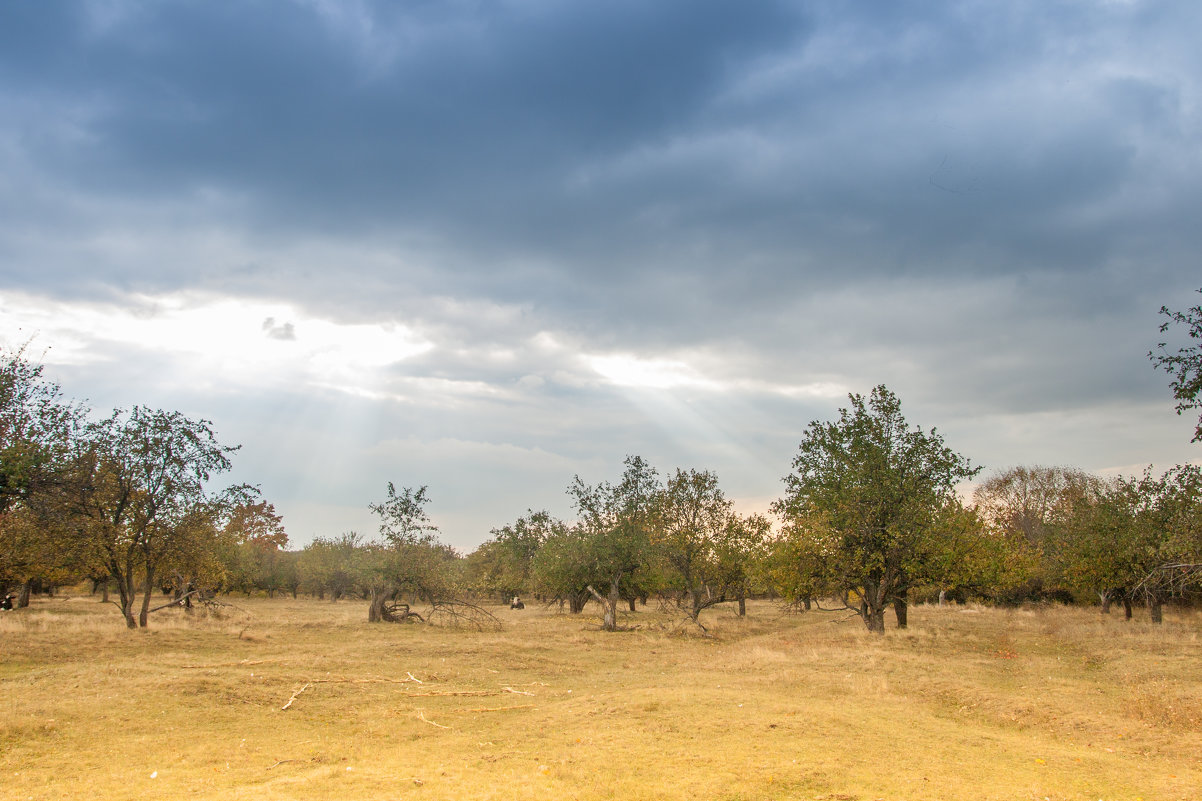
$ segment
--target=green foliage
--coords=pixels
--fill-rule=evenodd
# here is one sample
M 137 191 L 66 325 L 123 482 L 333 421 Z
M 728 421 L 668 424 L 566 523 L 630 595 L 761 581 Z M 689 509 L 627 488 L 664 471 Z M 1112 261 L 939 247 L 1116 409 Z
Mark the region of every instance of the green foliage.
M 220 445 L 208 420 L 192 420 L 179 413 L 136 407 L 128 413 L 119 412 L 91 424 L 73 441 L 69 479 L 63 484 L 59 512 L 87 563 L 109 575 L 118 585 L 122 612 L 129 627 L 146 626 L 150 594 L 167 570 L 188 575 L 214 570 L 218 531 L 215 522 L 229 503 L 247 499 L 254 490 L 240 486 L 218 496 L 210 495 L 206 487 L 211 476 L 230 469 L 229 454 L 237 449 Z M 133 606 L 140 590 L 142 594 L 142 610 L 135 622 Z
M 591 576 L 585 588 L 604 606 L 603 627 L 607 630 L 615 630 L 617 604 L 620 599 L 645 595 L 649 590 L 649 568 L 653 558 L 652 533 L 661 485 L 656 470 L 640 456 L 627 456 L 622 477 L 617 486 L 604 482 L 590 487 L 576 475 L 568 490 L 578 515 L 577 527 L 582 556 Z M 594 582 L 609 589 L 604 596 L 594 586 Z
M 770 586 L 765 579 L 765 565 L 768 555 L 768 547 L 772 534 L 772 524 L 765 516 L 756 514 L 746 516 L 732 514 L 727 518 L 725 532 L 715 545 L 715 585 L 721 589 L 722 593 L 741 602 L 754 593 L 764 593 Z
M 473 590 L 494 595 L 507 600 L 513 597 L 531 593 L 535 588 L 535 558 L 548 541 L 566 532 L 566 524 L 552 517 L 547 511 L 531 511 L 511 524 L 492 530 L 490 539 L 469 556 L 467 568 L 471 577 L 470 581 Z
M 0 352 L 0 517 L 20 504 L 34 499 L 35 494 L 51 490 L 57 463 L 66 451 L 72 431 L 82 418 L 83 408 L 64 399 L 59 385 L 46 379 L 43 374 L 43 367 L 26 360 L 24 345 L 13 352 Z
M 58 385 L 44 378 L 42 366 L 26 360 L 24 346 L 13 351 L 0 351 L 0 592 L 10 585 L 39 580 L 50 582 L 74 579 L 80 565 L 65 545 L 46 509 L 61 480 L 61 466 L 73 432 L 84 415 L 83 407 L 65 401 Z
M 369 508 L 381 518 L 380 531 L 385 543 L 365 545 L 358 553 L 358 573 L 370 593 L 369 622 L 392 620 L 389 604 L 403 597 L 435 604 L 452 600 L 462 592 L 459 558 L 454 549 L 439 542 L 436 526 L 431 523 L 425 508 L 429 500 L 425 485 L 415 490 L 407 487 L 398 492 L 390 481 L 385 502 L 369 504 Z
M 1121 476 L 1102 484 L 1099 491 L 1078 498 L 1057 528 L 1058 556 L 1066 584 L 1079 591 L 1106 592 L 1130 600 L 1139 596 L 1156 607 L 1181 588 L 1156 581 L 1156 571 L 1167 565 L 1202 562 L 1202 469 L 1195 465 L 1180 465 L 1156 477 L 1149 468 L 1138 478 Z
M 1158 353 L 1154 351 L 1147 354 L 1155 366 L 1172 375 L 1171 387 L 1174 397 L 1178 402 L 1176 408 L 1178 415 L 1187 410 L 1202 408 L 1202 400 L 1198 397 L 1202 389 L 1202 344 L 1182 345 L 1175 351 L 1170 350 L 1167 342 L 1158 343 Z M 1202 340 L 1202 305 L 1196 305 L 1183 312 L 1161 307 L 1160 314 L 1169 319 L 1160 326 L 1160 332 L 1164 333 L 1177 325 L 1184 328 L 1190 340 L 1195 341 Z M 1199 417 L 1192 441 L 1202 441 L 1202 416 Z
M 359 590 L 361 595 L 367 593 L 360 588 L 359 561 L 358 552 L 364 541 L 356 532 L 347 532 L 335 538 L 317 537 L 298 554 L 296 567 L 299 587 L 304 592 L 324 598 L 328 592 L 333 601 Z
M 381 518 L 379 530 L 382 537 L 396 547 L 435 542 L 438 529 L 430 521 L 424 507 L 429 501 L 426 485 L 415 490 L 405 486 L 399 494 L 393 483 L 389 482 L 387 486 L 387 498 L 382 503 L 369 503 L 369 509 Z
M 587 533 L 579 526 L 568 527 L 562 525 L 552 530 L 534 556 L 531 563 L 532 590 L 544 598 L 568 603 L 571 612 L 580 612 L 589 597 L 588 587 L 599 580 Z
M 716 474 L 708 471 L 678 470 L 668 480 L 655 505 L 653 538 L 662 559 L 667 564 L 668 586 L 687 596 L 690 617 L 696 622 L 701 609 L 727 600 L 727 591 L 734 597 L 739 586 L 737 573 L 721 557 L 737 558 L 737 544 L 728 541 L 741 531 L 733 525 L 732 504 L 721 491 Z
M 869 630 L 882 633 L 885 605 L 904 601 L 910 586 L 944 580 L 936 574 L 945 561 L 933 557 L 944 547 L 939 524 L 944 509 L 955 502 L 955 485 L 980 471 L 945 445 L 940 435 L 907 426 L 897 397 L 882 385 L 875 388 L 868 399 L 858 394 L 850 395 L 851 407 L 840 410 L 838 422 L 811 422 L 792 465 L 794 472 L 785 478 L 786 492 L 773 508 L 784 520 L 792 538 L 813 538 L 813 542 L 796 542 L 807 577 L 799 583 L 842 596 L 845 605 L 862 615 Z

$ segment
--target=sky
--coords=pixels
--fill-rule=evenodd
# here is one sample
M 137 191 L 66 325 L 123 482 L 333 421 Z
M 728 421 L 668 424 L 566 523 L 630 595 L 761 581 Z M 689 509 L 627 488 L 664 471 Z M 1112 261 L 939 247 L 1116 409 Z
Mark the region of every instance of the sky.
M 571 518 L 566 488 L 576 474 L 587 483 L 618 479 L 625 455 L 639 454 L 661 470 L 712 469 L 742 512 L 764 511 L 777 496 L 809 421 L 832 419 L 854 394 L 884 383 L 901 399 L 903 414 L 990 473 L 1018 465 L 1068 465 L 1112 475 L 1202 459 L 1191 417 L 1175 415 L 1167 376 L 1151 367 L 1162 307 L 1186 309 L 1202 285 L 1202 5 L 1193 0 L 811 1 L 326 0 L 17 2 L 0 3 L 0 346 L 21 346 L 71 395 L 100 412 L 142 404 L 211 420 L 222 443 L 242 445 L 225 480 L 253 482 L 282 515 L 293 545 L 377 526 L 366 505 L 385 499 L 387 486 L 429 486 L 429 513 L 447 542 L 467 552 L 532 507 Z

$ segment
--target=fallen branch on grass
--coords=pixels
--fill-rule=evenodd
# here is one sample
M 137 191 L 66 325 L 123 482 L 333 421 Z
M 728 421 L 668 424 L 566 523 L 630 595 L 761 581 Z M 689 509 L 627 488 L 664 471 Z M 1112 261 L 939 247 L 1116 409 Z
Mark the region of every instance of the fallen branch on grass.
M 169 607 L 184 604 L 190 597 L 199 593 L 199 590 L 193 590 L 166 604 L 148 610 L 148 613 L 156 612 Z
M 438 623 L 453 628 L 470 628 L 479 631 L 502 631 L 502 621 L 482 606 L 462 600 L 439 600 L 432 603 L 427 619 L 430 623 Z
M 379 677 L 357 679 L 343 678 L 313 679 L 311 683 L 354 683 L 358 684 L 367 683 L 376 683 L 405 684 L 415 682 L 421 684 L 425 684 L 421 680 L 417 679 L 410 672 L 409 678 L 399 679 L 394 679 Z
M 278 766 L 282 764 L 294 762 L 299 762 L 304 760 L 298 759 L 286 759 L 282 760 L 279 760 L 270 766 L 265 769 L 267 770 L 271 770 Z
M 207 669 L 225 667 L 236 667 L 256 665 L 270 662 L 275 660 L 243 660 L 236 662 L 205 664 L 182 665 L 180 669 Z
M 418 719 L 428 724 L 441 729 L 451 729 L 451 727 L 442 725 L 428 719 L 424 715 L 424 711 L 419 711 L 417 715 Z
M 471 713 L 490 712 L 496 712 L 523 709 L 533 708 L 533 704 L 516 705 L 501 707 L 474 708 L 469 709 L 453 710 L 453 712 Z
M 516 694 L 526 696 L 533 696 L 535 693 L 524 691 L 516 690 L 510 687 L 504 687 L 499 690 L 461 690 L 433 691 L 414 693 L 406 693 L 404 697 L 430 697 L 453 696 L 489 696 L 500 695 L 505 693 Z
M 306 683 L 303 687 L 296 691 L 292 695 L 285 705 L 280 710 L 287 710 L 297 698 L 297 697 L 310 687 L 313 683 Z

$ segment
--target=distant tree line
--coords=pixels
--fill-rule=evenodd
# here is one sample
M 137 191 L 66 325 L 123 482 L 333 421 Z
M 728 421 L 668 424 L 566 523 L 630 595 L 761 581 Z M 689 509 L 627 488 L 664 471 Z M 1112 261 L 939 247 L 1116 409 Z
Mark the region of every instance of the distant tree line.
M 1159 475 L 1106 478 L 1063 467 L 1017 467 L 987 478 L 967 500 L 956 489 L 980 471 L 945 445 L 939 433 L 907 425 L 895 395 L 881 385 L 867 398 L 854 394 L 837 421 L 810 423 L 786 481 L 784 496 L 773 505 L 778 527 L 759 515 L 736 515 L 713 473 L 677 470 L 665 483 L 641 457 L 628 457 L 620 482 L 590 486 L 576 478 L 569 488 L 578 516 L 572 524 L 536 511 L 492 532 L 492 537 L 464 560 L 465 580 L 477 591 L 502 599 L 523 593 L 579 612 L 590 599 L 602 606 L 605 628 L 614 628 L 620 602 L 632 609 L 651 598 L 673 605 L 695 622 L 704 608 L 721 603 L 735 603 L 741 615 L 747 597 L 778 597 L 802 609 L 831 604 L 861 617 L 869 631 L 884 632 L 886 610 L 893 609 L 899 627 L 905 627 L 911 601 L 975 600 L 1004 604 L 1047 601 L 1119 603 L 1130 618 L 1133 603 L 1147 604 L 1153 622 L 1161 621 L 1163 604 L 1173 598 L 1189 600 L 1198 583 L 1186 568 L 1202 561 L 1202 468 L 1184 464 Z
M 361 598 L 372 622 L 424 620 L 434 613 L 482 620 L 470 598 L 505 601 L 525 595 L 576 614 L 595 601 L 605 630 L 617 629 L 620 611 L 655 601 L 701 628 L 703 610 L 728 603 L 742 616 L 748 597 L 776 597 L 801 610 L 832 606 L 859 616 L 870 631 L 884 633 L 887 610 L 905 628 L 910 603 L 970 600 L 1007 604 L 1035 601 L 1096 602 L 1105 613 L 1118 603 L 1130 619 L 1134 605 L 1146 605 L 1152 621 L 1160 623 L 1165 602 L 1194 600 L 1202 573 L 1202 467 L 1181 464 L 1159 475 L 1104 477 L 1065 467 L 1015 467 L 989 476 L 966 498 L 961 489 L 982 471 L 946 445 L 940 433 L 908 424 L 895 394 L 879 385 L 866 397 L 854 393 L 836 420 L 809 423 L 770 518 L 737 513 L 712 471 L 678 469 L 663 475 L 640 456 L 627 456 L 617 481 L 589 484 L 576 475 L 567 487 L 575 518 L 567 521 L 536 510 L 491 531 L 489 539 L 465 557 L 441 542 L 426 512 L 428 489 L 387 487 L 386 499 L 368 506 L 380 518 L 379 537 L 368 539 L 354 532 L 316 539 L 300 551 L 289 551 L 281 517 L 246 484 L 212 491 L 211 478 L 228 470 L 233 449 L 219 444 L 209 422 L 142 406 L 98 418 L 63 395 L 19 349 L 0 358 L 0 589 L 17 589 L 21 606 L 36 588 L 90 581 L 106 600 L 112 592 L 129 627 L 146 626 L 155 589 L 183 604 L 215 592 L 306 594 L 321 599 Z M 1152 362 L 1171 373 L 1179 410 L 1198 408 L 1202 355 L 1196 345 L 1173 351 L 1163 344 Z M 1173 324 L 1185 324 L 1192 339 L 1202 338 L 1202 309 L 1163 311 Z

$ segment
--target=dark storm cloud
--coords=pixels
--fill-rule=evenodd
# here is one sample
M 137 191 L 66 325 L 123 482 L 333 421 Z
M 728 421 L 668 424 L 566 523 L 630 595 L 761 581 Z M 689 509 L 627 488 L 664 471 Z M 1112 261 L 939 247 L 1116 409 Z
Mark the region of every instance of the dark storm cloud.
M 506 252 L 575 255 L 608 241 L 625 263 L 667 233 L 681 244 L 743 251 L 750 243 L 791 247 L 825 231 L 819 246 L 840 249 L 869 226 L 964 242 L 1113 188 L 1129 174 L 1137 146 L 1126 120 L 1170 131 L 1180 110 L 1174 87 L 1129 75 L 1097 76 L 1118 41 L 1106 37 L 1116 24 L 1134 39 L 1119 54 L 1138 55 L 1141 31 L 1165 32 L 1156 14 L 1123 6 L 1009 4 L 1004 14 L 987 5 L 961 4 L 937 12 L 927 5 L 869 4 L 858 12 L 830 5 L 681 3 L 364 6 L 358 28 L 351 12 L 287 3 L 224 6 L 191 2 L 131 7 L 102 23 L 95 12 L 9 10 L 3 74 L 38 106 L 29 126 L 16 126 L 31 157 L 48 168 L 54 164 L 93 192 L 175 195 L 212 185 L 252 197 L 254 224 L 306 224 L 331 228 L 426 227 Z M 756 147 L 770 151 L 762 174 L 755 175 Z M 844 231 L 829 231 L 829 220 L 843 220 Z
M 621 310 L 641 332 L 663 320 L 658 337 L 697 336 L 686 321 L 733 296 L 778 308 L 793 295 L 878 276 L 992 274 L 1001 271 L 1087 271 L 1134 250 L 1145 221 L 1179 213 L 1174 192 L 1157 198 L 1148 188 L 1181 177 L 1174 157 L 1198 145 L 1197 123 L 1189 117 L 1199 65 L 1190 35 L 1199 13 L 1181 3 L 738 4 L 672 3 L 352 4 L 255 3 L 231 6 L 204 3 L 8 6 L 0 59 L 7 103 L 25 112 L 4 127 L 12 148 L 37 170 L 87 197 L 193 204 L 184 212 L 270 242 L 304 233 L 371 239 L 410 257 L 394 269 L 424 292 L 542 302 L 589 331 Z M 395 274 L 376 265 L 339 265 L 364 284 L 385 286 Z M 1164 246 L 1185 250 L 1197 242 L 1178 227 L 1166 231 Z M 195 199 L 207 190 L 234 201 L 229 210 Z M 192 281 L 167 269 L 156 276 L 163 283 Z
M 289 196 L 291 210 L 348 223 L 366 214 L 369 223 L 474 206 L 470 190 L 494 197 L 501 191 L 496 178 L 523 176 L 525 185 L 588 153 L 606 153 L 686 124 L 730 60 L 788 38 L 792 19 L 773 4 L 670 3 L 462 5 L 335 5 L 325 14 L 316 6 L 282 2 L 221 6 L 202 2 L 132 7 L 106 25 L 97 25 L 82 8 L 45 16 L 28 8 L 11 9 L 6 31 L 22 45 L 6 50 L 4 74 L 55 107 L 84 106 L 90 146 L 51 139 L 29 143 L 41 158 L 55 157 L 84 180 L 127 190 L 173 193 L 196 182 L 243 186 L 277 201 Z M 367 17 L 365 31 L 340 18 L 357 8 Z M 512 186 L 503 196 L 520 198 L 524 187 Z

